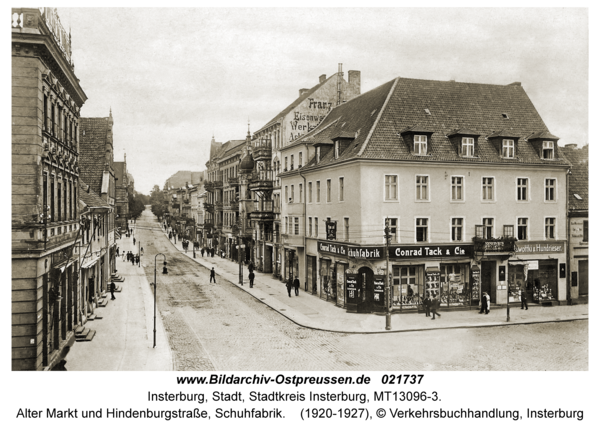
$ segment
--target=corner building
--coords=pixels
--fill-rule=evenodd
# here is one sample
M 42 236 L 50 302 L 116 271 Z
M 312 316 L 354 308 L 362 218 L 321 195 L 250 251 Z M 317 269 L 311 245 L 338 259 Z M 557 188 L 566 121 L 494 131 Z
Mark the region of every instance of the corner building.
M 566 268 L 566 177 L 569 165 L 558 145 L 558 137 L 551 134 L 520 84 L 494 85 L 397 78 L 333 109 L 318 127 L 280 150 L 283 158 L 303 148 L 308 163 L 299 169 L 281 173 L 282 203 L 282 223 L 288 244 L 295 247 L 299 257 L 298 275 L 308 291 L 350 311 L 369 312 L 384 311 L 386 275 L 391 287 L 390 301 L 393 311 L 416 311 L 427 292 L 439 295 L 442 308 L 476 308 L 483 290 L 488 293 L 495 304 L 518 301 L 525 292 L 534 302 L 553 304 L 564 303 L 567 297 Z M 388 247 L 383 232 L 387 221 L 391 240 Z M 389 265 L 385 260 L 389 249 Z
M 12 285 L 12 370 L 49 370 L 62 360 L 75 340 L 74 327 L 81 322 L 77 300 L 80 293 L 78 276 L 79 270 L 73 251 L 79 235 L 78 191 L 79 167 L 79 146 L 78 133 L 80 110 L 87 98 L 75 73 L 71 53 L 71 38 L 61 24 L 55 8 L 12 8 L 12 211 L 11 215 Z

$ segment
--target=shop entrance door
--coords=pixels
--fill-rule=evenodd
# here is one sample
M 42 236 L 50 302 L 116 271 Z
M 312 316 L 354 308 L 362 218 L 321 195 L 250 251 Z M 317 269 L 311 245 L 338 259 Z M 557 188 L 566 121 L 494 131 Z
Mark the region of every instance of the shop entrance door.
M 265 249 L 264 268 L 264 272 L 267 273 L 271 273 L 272 271 L 272 262 L 273 254 L 272 250 L 273 250 L 272 246 L 269 246 L 265 245 Z
M 357 286 L 359 297 L 358 309 L 358 313 L 368 313 L 372 312 L 373 299 L 374 295 L 373 283 L 374 277 L 373 279 L 374 273 L 370 268 L 366 267 L 361 267 L 359 271 Z
M 580 260 L 578 262 L 579 284 L 579 295 L 588 295 L 588 260 Z
M 492 303 L 496 303 L 496 261 L 483 261 L 481 271 L 481 282 L 482 292 L 487 292 L 490 297 Z

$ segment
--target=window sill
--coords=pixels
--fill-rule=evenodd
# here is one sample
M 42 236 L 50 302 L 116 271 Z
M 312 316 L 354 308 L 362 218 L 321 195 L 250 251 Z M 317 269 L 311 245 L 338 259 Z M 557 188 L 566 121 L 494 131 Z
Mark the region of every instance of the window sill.
M 432 201 L 430 200 L 416 200 L 413 202 L 418 203 L 429 203 Z
M 462 200 L 451 200 L 450 203 L 453 204 L 463 204 L 467 202 L 463 200 Z

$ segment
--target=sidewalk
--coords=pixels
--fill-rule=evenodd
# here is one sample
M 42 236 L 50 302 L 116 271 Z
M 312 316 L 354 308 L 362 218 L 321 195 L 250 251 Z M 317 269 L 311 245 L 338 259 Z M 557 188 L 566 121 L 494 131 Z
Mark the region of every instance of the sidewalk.
M 154 300 L 153 293 L 144 273 L 143 267 L 135 266 L 120 257 L 116 259 L 118 273 L 126 280 L 116 284 L 121 286 L 123 292 L 115 294 L 115 300 L 110 300 L 110 292 L 107 306 L 97 308 L 93 311 L 103 318 L 86 322 L 85 327 L 97 331 L 92 341 L 75 343 L 66 358 L 67 362 L 66 368 L 70 371 L 168 371 L 173 370 L 172 356 L 160 314 L 157 314 L 156 348 L 153 348 L 153 332 Z M 133 245 L 132 237 L 127 238 L 124 236 L 116 242 L 121 252 L 130 250 L 137 252 Z
M 394 332 L 500 326 L 588 319 L 588 304 L 569 306 L 544 307 L 537 305 L 530 305 L 528 310 L 521 310 L 519 303 L 510 308 L 510 322 L 506 322 L 506 306 L 494 309 L 487 315 L 479 314 L 477 310 L 449 311 L 440 310 L 441 317 L 434 320 L 417 313 L 391 314 L 391 331 L 385 329 L 386 320 L 385 315 L 348 313 L 346 310 L 307 292 L 301 286 L 299 296 L 288 297 L 287 290 L 284 283 L 273 278 L 271 274 L 265 274 L 255 271 L 254 287 L 249 289 L 248 270 L 244 265 L 244 286 L 239 286 L 239 265 L 232 261 L 216 256 L 201 257 L 200 252 L 196 252 L 196 259 L 193 258 L 192 242 L 186 253 L 183 249 L 180 240 L 175 244 L 170 240 L 173 246 L 193 260 L 209 269 L 214 266 L 217 276 L 217 283 L 226 280 L 239 287 L 298 325 L 308 328 L 343 333 L 377 333 Z

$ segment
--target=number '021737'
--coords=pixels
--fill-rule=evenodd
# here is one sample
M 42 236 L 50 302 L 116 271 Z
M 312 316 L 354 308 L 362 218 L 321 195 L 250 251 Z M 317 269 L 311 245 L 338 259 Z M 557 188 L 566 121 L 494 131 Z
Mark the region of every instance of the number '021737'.
M 420 384 L 424 376 L 423 374 L 406 374 L 402 375 L 402 374 L 397 375 L 393 374 L 384 374 L 382 377 L 382 384 Z

